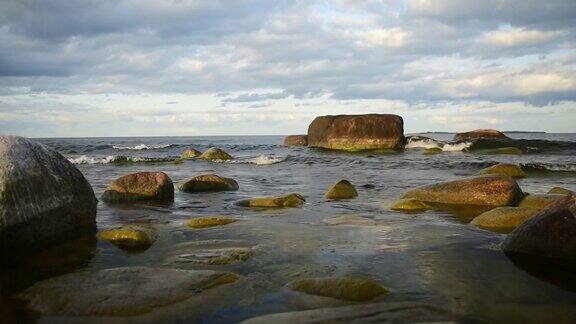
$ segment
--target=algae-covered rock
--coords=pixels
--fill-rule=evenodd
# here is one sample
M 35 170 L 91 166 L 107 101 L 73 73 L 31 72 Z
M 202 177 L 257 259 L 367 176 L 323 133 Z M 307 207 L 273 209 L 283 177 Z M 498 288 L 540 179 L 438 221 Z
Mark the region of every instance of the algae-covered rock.
M 433 155 L 438 154 L 443 152 L 444 151 L 440 148 L 438 147 L 434 147 L 432 148 L 428 148 L 422 153 L 425 155 Z
M 571 260 L 576 260 L 576 195 L 570 194 L 550 205 L 516 228 L 513 232 L 509 234 L 503 245 L 503 250 L 507 253 L 541 257 L 553 258 Z
M 557 194 L 568 195 L 575 192 L 572 191 L 561 187 L 552 187 L 548 192 L 548 194 Z
M 540 210 L 557 201 L 562 199 L 567 195 L 557 194 L 531 194 L 525 196 L 520 202 L 518 206 L 521 207 L 531 208 Z
M 308 294 L 334 298 L 338 299 L 354 301 L 368 301 L 388 292 L 384 287 L 377 282 L 369 279 L 342 277 L 340 278 L 318 278 L 304 279 L 292 282 L 288 286 L 290 289 Z
M 222 177 L 215 174 L 207 174 L 194 177 L 180 182 L 179 185 L 179 189 L 182 191 L 192 193 L 200 192 L 217 191 L 234 191 L 239 189 L 238 183 L 234 179 Z
M 70 162 L 56 151 L 34 141 L 22 137 L 10 136 L 0 136 L 0 250 L 16 248 L 43 247 L 48 244 L 78 236 L 86 230 L 95 232 L 97 200 L 90 185 L 79 170 Z
M 133 226 L 122 226 L 103 230 L 98 233 L 98 238 L 107 241 L 116 246 L 122 249 L 130 251 L 139 251 L 148 249 L 156 240 L 156 234 L 150 229 Z
M 27 302 L 30 309 L 44 315 L 59 316 L 72 316 L 121 317 L 145 314 L 158 309 L 189 300 L 194 303 L 188 307 L 200 307 L 207 302 L 203 300 L 203 293 L 218 286 L 232 284 L 239 280 L 239 276 L 234 273 L 204 270 L 189 270 L 162 268 L 136 267 L 123 267 L 94 271 L 77 272 L 39 282 L 20 294 L 18 298 Z
M 326 198 L 334 200 L 343 199 L 350 199 L 354 198 L 358 196 L 358 194 L 354 186 L 347 180 L 341 180 L 333 186 L 325 195 Z
M 201 160 L 202 159 L 214 161 L 219 161 L 219 160 L 223 161 L 232 160 L 233 158 L 231 155 L 222 150 L 218 148 L 211 148 L 206 151 L 200 155 Z
M 103 200 L 110 203 L 121 202 L 146 201 L 171 202 L 174 198 L 174 187 L 172 181 L 165 172 L 139 172 L 124 176 L 113 181 L 102 195 Z
M 403 124 L 403 119 L 399 116 L 395 115 L 377 114 L 368 114 L 364 115 L 348 115 L 326 116 L 319 116 L 309 125 L 308 132 L 308 146 L 328 149 L 348 151 L 356 151 L 382 149 L 401 149 L 404 143 Z
M 412 198 L 424 202 L 461 205 L 492 206 L 504 206 L 513 205 L 519 201 L 523 194 L 520 188 L 516 182 L 512 177 L 504 175 L 486 175 L 428 185 L 416 188 L 408 191 L 404 194 L 403 198 Z
M 228 265 L 248 261 L 255 253 L 255 248 L 243 241 L 227 240 L 209 240 L 205 241 L 196 241 L 183 243 L 175 246 L 173 252 L 169 253 L 164 265 L 175 267 L 192 267 L 200 265 Z
M 244 207 L 252 207 L 269 208 L 292 207 L 299 207 L 303 205 L 306 199 L 300 194 L 296 193 L 280 196 L 264 197 L 258 198 L 254 198 L 238 201 L 237 205 Z
M 496 139 L 509 139 L 509 137 L 499 131 L 492 129 L 479 129 L 471 131 L 459 133 L 455 134 L 453 141 L 466 141 L 479 139 L 483 138 Z
M 509 232 L 513 230 L 525 221 L 535 215 L 539 211 L 536 209 L 521 207 L 499 207 L 481 214 L 472 220 L 471 224 L 483 229 L 504 233 Z
M 401 199 L 395 202 L 390 208 L 395 211 L 408 212 L 421 212 L 431 208 L 423 202 L 416 199 L 410 198 L 404 198 L 406 199 Z
M 225 217 L 202 217 L 190 219 L 187 223 L 188 226 L 195 229 L 204 228 L 227 225 L 238 221 L 238 219 Z
M 308 144 L 307 135 L 289 135 L 284 138 L 283 146 L 307 146 Z
M 188 148 L 181 154 L 181 158 L 186 159 L 191 159 L 199 157 L 202 155 L 202 152 L 192 148 Z
M 518 155 L 523 154 L 522 150 L 516 147 L 503 147 L 499 148 L 487 149 L 482 149 L 472 150 L 473 153 L 482 154 L 492 154 L 513 155 Z
M 526 177 L 526 175 L 520 166 L 516 164 L 500 163 L 493 166 L 484 169 L 479 171 L 480 174 L 503 174 L 508 175 L 515 178 L 522 178 Z

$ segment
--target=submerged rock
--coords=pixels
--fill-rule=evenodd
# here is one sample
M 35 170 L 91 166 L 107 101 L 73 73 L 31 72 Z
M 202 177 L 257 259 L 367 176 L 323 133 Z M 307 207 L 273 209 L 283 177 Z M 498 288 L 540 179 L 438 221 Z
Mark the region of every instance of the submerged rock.
M 526 221 L 509 234 L 503 245 L 503 250 L 508 253 L 561 259 L 576 260 L 576 194 L 571 194 L 540 211 L 530 219 Z
M 405 199 L 401 199 L 395 202 L 390 208 L 395 211 L 408 212 L 421 212 L 431 208 L 427 205 L 425 203 L 416 199 L 411 198 L 407 198 Z
M 377 282 L 369 279 L 341 277 L 340 278 L 320 278 L 304 279 L 292 282 L 288 286 L 290 289 L 308 294 L 334 298 L 338 299 L 354 301 L 368 301 L 388 292 L 384 287 Z
M 308 132 L 308 146 L 313 147 L 349 151 L 375 150 L 378 149 L 401 149 L 404 143 L 403 126 L 403 119 L 399 116 L 395 115 L 377 114 L 369 114 L 365 115 L 348 115 L 322 116 L 318 117 L 309 125 Z
M 560 187 L 554 187 L 548 191 L 548 194 L 557 194 L 568 195 L 574 193 L 573 191 Z
M 259 207 L 268 208 L 291 207 L 299 207 L 303 205 L 306 199 L 300 194 L 296 193 L 280 196 L 264 197 L 258 198 L 254 198 L 243 200 L 238 201 L 237 205 L 244 207 Z
M 480 174 L 503 174 L 508 175 L 515 178 L 522 178 L 526 177 L 526 175 L 520 166 L 515 164 L 504 163 L 500 163 L 493 166 L 484 169 L 479 171 Z
M 194 177 L 180 182 L 179 185 L 179 189 L 182 191 L 192 193 L 200 192 L 217 191 L 235 191 L 239 189 L 239 185 L 234 179 L 222 177 L 215 174 L 208 174 Z
M 539 210 L 523 207 L 499 207 L 481 214 L 471 221 L 471 224 L 483 229 L 504 233 L 511 231 L 536 214 Z
M 198 157 L 202 155 L 202 152 L 192 148 L 188 148 L 181 154 L 181 158 L 186 159 L 190 159 Z
M 239 220 L 238 219 L 225 217 L 202 217 L 200 218 L 196 218 L 190 219 L 187 223 L 188 226 L 195 229 L 213 227 L 217 226 L 221 226 L 233 223 Z
M 39 246 L 55 241 L 59 241 L 76 236 L 84 229 L 95 230 L 95 224 L 97 200 L 91 187 L 80 171 L 70 162 L 57 152 L 41 144 L 22 137 L 10 136 L 0 136 L 0 250 L 21 247 Z
M 230 272 L 187 270 L 163 268 L 135 267 L 123 267 L 96 271 L 77 272 L 54 278 L 37 283 L 19 295 L 19 299 L 27 301 L 29 308 L 43 315 L 62 316 L 89 316 L 116 317 L 137 315 L 151 312 L 154 310 L 184 301 L 196 296 L 202 296 L 203 292 L 221 285 L 230 284 L 238 281 L 239 276 Z M 201 306 L 202 298 L 194 300 L 195 306 Z
M 308 136 L 306 135 L 289 135 L 284 138 L 283 146 L 307 146 L 308 144 Z
M 218 148 L 211 148 L 201 154 L 200 158 L 202 159 L 214 161 L 222 160 L 223 161 L 232 160 L 233 158 L 231 155 L 222 150 Z
M 516 182 L 512 177 L 504 175 L 487 175 L 481 176 L 423 186 L 407 191 L 402 198 L 412 198 L 424 202 L 461 205 L 492 206 L 504 206 L 513 205 L 519 201 L 523 194 L 520 188 Z
M 458 133 L 454 135 L 453 141 L 465 141 L 474 140 L 482 138 L 499 139 L 509 139 L 509 137 L 505 135 L 501 132 L 493 129 L 478 129 L 473 131 Z
M 328 199 L 336 200 L 341 199 L 348 199 L 357 198 L 358 194 L 354 186 L 347 180 L 341 180 L 333 186 L 324 196 Z
M 519 207 L 533 208 L 538 210 L 542 209 L 555 202 L 564 198 L 567 195 L 555 194 L 531 194 L 526 196 L 519 202 Z
M 103 230 L 98 233 L 98 238 L 109 242 L 119 248 L 129 251 L 142 251 L 147 249 L 156 241 L 156 234 L 150 229 L 133 226 L 122 226 Z
M 113 181 L 107 188 L 102 197 L 103 200 L 110 203 L 121 202 L 148 201 L 171 202 L 174 200 L 174 187 L 172 181 L 165 172 L 139 172 L 124 176 Z
M 210 240 L 206 241 L 195 241 L 183 243 L 175 246 L 173 251 L 168 257 L 164 265 L 175 267 L 183 267 L 203 265 L 228 265 L 248 261 L 255 253 L 255 248 L 243 241 L 227 240 Z
M 447 310 L 429 304 L 406 302 L 384 302 L 386 303 L 365 304 L 328 308 L 324 308 L 301 311 L 281 313 L 265 315 L 246 320 L 242 324 L 265 324 L 272 323 L 276 324 L 289 323 L 401 323 L 458 323 L 458 317 Z
M 444 151 L 440 148 L 438 147 L 435 147 L 431 148 L 427 148 L 424 152 L 423 154 L 426 155 L 432 155 L 441 153 Z

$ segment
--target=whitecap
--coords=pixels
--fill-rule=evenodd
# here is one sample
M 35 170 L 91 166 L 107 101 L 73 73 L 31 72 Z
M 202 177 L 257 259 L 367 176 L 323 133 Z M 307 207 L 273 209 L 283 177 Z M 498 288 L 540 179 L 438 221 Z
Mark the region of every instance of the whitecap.
M 125 146 L 115 145 L 111 146 L 115 149 L 120 150 L 145 150 L 160 149 L 167 148 L 172 146 L 172 144 L 165 144 L 153 145 L 149 146 L 145 144 L 137 144 L 139 145 L 131 146 Z
M 425 148 L 427 149 L 432 148 L 436 148 L 441 146 L 441 144 L 437 141 L 433 139 L 429 138 L 421 137 L 409 137 L 407 142 L 405 146 L 405 148 Z
M 102 158 L 98 158 L 92 157 L 85 155 L 83 155 L 78 157 L 72 158 L 68 158 L 69 161 L 74 164 L 106 164 L 110 163 L 114 161 L 116 157 L 114 156 L 109 156 Z
M 443 151 L 451 152 L 462 151 L 469 148 L 472 144 L 472 142 L 462 142 L 458 143 L 450 144 L 445 144 L 442 148 Z
M 260 155 L 255 157 L 249 157 L 226 161 L 222 160 L 214 160 L 213 162 L 231 163 L 244 164 L 267 165 L 279 163 L 285 161 L 289 156 L 276 156 Z

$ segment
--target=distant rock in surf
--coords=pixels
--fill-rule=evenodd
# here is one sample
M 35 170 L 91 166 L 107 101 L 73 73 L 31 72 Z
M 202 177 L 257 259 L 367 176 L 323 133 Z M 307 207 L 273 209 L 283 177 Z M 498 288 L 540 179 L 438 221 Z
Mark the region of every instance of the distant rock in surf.
M 408 191 L 404 194 L 403 198 L 411 198 L 428 203 L 486 206 L 506 206 L 513 205 L 519 201 L 523 195 L 522 191 L 516 182 L 512 177 L 504 175 L 486 175 L 428 185 L 416 188 Z
M 522 178 L 526 177 L 526 175 L 520 166 L 515 164 L 504 163 L 500 163 L 484 169 L 479 171 L 480 174 L 503 174 L 511 176 L 515 178 Z
M 192 148 L 188 148 L 181 154 L 181 158 L 186 159 L 190 159 L 198 157 L 202 155 L 202 152 Z
M 401 149 L 404 145 L 403 124 L 403 120 L 400 116 L 387 114 L 368 114 L 366 115 L 346 115 L 324 116 L 317 117 L 309 126 L 308 131 L 308 146 L 312 147 L 348 151 L 356 151 L 386 149 Z
M 110 203 L 123 202 L 146 201 L 171 202 L 174 200 L 174 187 L 171 179 L 163 172 L 139 172 L 124 176 L 115 180 L 109 184 L 102 196 L 103 200 Z
M 333 186 L 324 196 L 328 199 L 335 200 L 344 199 L 348 199 L 357 198 L 358 194 L 354 186 L 347 180 L 341 180 Z
M 234 158 L 231 155 L 222 150 L 218 148 L 211 148 L 200 155 L 201 160 L 202 159 L 214 161 L 220 160 L 224 161 L 231 160 Z
M 239 189 L 239 185 L 234 179 L 222 177 L 218 175 L 214 174 L 207 174 L 198 176 L 185 180 L 181 181 L 178 186 L 181 191 L 192 193 L 202 192 L 219 191 L 234 191 Z
M 289 135 L 284 138 L 283 146 L 307 146 L 308 144 L 308 136 L 306 135 Z
M 56 151 L 34 141 L 22 137 L 10 136 L 0 136 L 0 249 L 7 249 L 23 247 L 38 246 L 78 235 L 83 227 L 95 231 L 95 224 L 97 200 L 91 187 L 80 171 L 75 166 Z
M 254 198 L 238 201 L 237 205 L 244 207 L 269 208 L 296 207 L 299 207 L 303 205 L 306 199 L 301 195 L 297 193 L 287 194 L 288 195 L 267 197 Z
M 509 139 L 509 137 L 499 131 L 492 129 L 479 129 L 471 131 L 459 133 L 455 134 L 453 141 L 467 141 L 474 140 L 482 138 L 501 139 Z

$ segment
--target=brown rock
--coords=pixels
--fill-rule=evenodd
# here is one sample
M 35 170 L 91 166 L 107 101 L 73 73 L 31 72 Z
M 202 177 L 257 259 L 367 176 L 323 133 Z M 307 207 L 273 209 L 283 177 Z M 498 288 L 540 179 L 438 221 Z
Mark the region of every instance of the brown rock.
M 198 157 L 202 155 L 202 152 L 192 148 L 188 148 L 182 153 L 181 158 L 184 159 L 190 159 Z
M 540 210 L 557 201 L 563 199 L 566 195 L 556 194 L 531 194 L 525 196 L 519 203 L 519 207 L 523 207 L 536 209 Z
M 173 201 L 174 197 L 174 187 L 172 182 L 168 175 L 163 172 L 140 172 L 124 176 L 113 181 L 107 188 L 102 197 L 103 200 L 109 202 L 151 201 Z
M 306 135 L 289 135 L 284 138 L 284 142 L 283 145 L 286 146 L 307 146 L 308 144 L 308 136 Z
M 239 185 L 234 179 L 222 177 L 215 174 L 207 174 L 194 177 L 180 182 L 179 185 L 179 189 L 182 191 L 192 193 L 200 192 L 219 191 L 234 191 L 239 189 Z
M 523 207 L 499 207 L 481 214 L 472 220 L 471 224 L 483 229 L 504 233 L 509 232 L 513 230 L 525 221 L 535 215 L 539 211 L 535 209 Z
M 511 176 L 515 178 L 522 178 L 526 177 L 526 175 L 520 166 L 515 164 L 504 163 L 500 163 L 479 171 L 480 174 L 503 174 Z
M 510 139 L 501 132 L 493 129 L 478 129 L 468 132 L 458 133 L 455 135 L 453 140 L 456 141 L 473 140 L 482 138 L 501 139 Z
M 402 148 L 404 144 L 403 125 L 403 119 L 399 116 L 395 115 L 377 114 L 369 114 L 365 115 L 349 115 L 321 116 L 316 118 L 310 125 L 308 129 L 308 146 L 313 147 L 323 148 L 348 151 L 355 151 L 385 149 L 397 149 Z
M 407 191 L 402 198 L 413 198 L 420 201 L 434 203 L 462 205 L 491 206 L 506 206 L 515 204 L 522 196 L 522 191 L 516 182 L 512 177 L 504 175 L 487 175 L 423 186 Z
M 267 197 L 254 198 L 243 200 L 238 201 L 237 205 L 244 207 L 267 208 L 299 207 L 305 203 L 305 198 L 300 194 L 297 193 L 287 194 L 288 195 Z
M 576 194 L 570 194 L 563 199 L 558 201 L 539 212 L 510 233 L 503 245 L 503 250 L 508 253 L 563 259 L 576 260 Z

